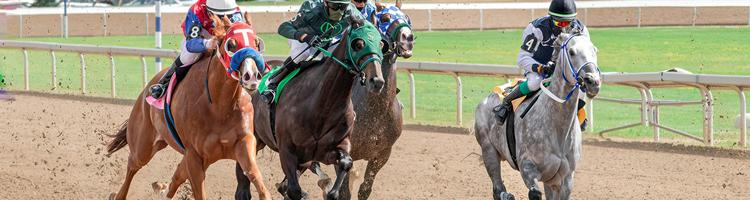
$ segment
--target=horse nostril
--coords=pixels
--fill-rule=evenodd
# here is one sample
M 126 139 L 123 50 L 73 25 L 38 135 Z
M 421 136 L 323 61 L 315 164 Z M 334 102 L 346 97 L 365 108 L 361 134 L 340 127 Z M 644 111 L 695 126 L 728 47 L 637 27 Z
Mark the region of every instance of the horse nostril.
M 379 89 L 383 87 L 385 81 L 381 78 L 377 77 L 375 77 L 371 79 L 371 83 L 372 82 L 374 87 L 377 89 Z
M 243 76 L 243 80 L 245 81 L 249 81 L 251 78 L 250 74 L 249 73 L 245 73 Z

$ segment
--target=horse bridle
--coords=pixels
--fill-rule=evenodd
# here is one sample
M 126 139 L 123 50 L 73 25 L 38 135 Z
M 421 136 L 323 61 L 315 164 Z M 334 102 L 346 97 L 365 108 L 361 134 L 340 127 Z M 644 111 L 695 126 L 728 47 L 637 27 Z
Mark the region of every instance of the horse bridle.
M 397 19 L 388 27 L 387 32 L 386 34 L 393 45 L 390 45 L 387 52 L 384 52 L 389 54 L 392 53 L 398 56 L 402 56 L 402 50 L 400 47 L 402 43 L 397 39 L 398 34 L 397 36 L 399 30 L 402 28 L 410 28 L 411 30 L 411 26 L 408 22 L 404 23 L 400 20 L 402 19 Z M 406 21 L 406 18 L 402 20 Z
M 570 37 L 564 41 L 560 48 L 563 52 L 563 59 L 569 68 L 564 70 L 562 76 L 566 83 L 570 84 L 572 82 L 576 82 L 572 90 L 567 94 L 564 100 L 558 97 L 548 90 L 544 85 L 546 83 L 552 80 L 547 79 L 540 82 L 540 89 L 548 96 L 557 102 L 562 103 L 568 101 L 574 92 L 578 89 L 586 93 L 586 87 L 585 83 L 579 74 L 581 70 L 585 67 L 589 65 L 593 65 L 596 70 L 597 68 L 597 73 L 601 74 L 596 63 L 592 61 L 589 61 L 584 63 L 576 69 L 573 64 L 570 54 L 568 50 L 568 43 L 575 37 L 581 36 L 581 34 L 575 34 Z M 574 81 L 569 81 L 566 71 L 569 71 L 574 79 Z

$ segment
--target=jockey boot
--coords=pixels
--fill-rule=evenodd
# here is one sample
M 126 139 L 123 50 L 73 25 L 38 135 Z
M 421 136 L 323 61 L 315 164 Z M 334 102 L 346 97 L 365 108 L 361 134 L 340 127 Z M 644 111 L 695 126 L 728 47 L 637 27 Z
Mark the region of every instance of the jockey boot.
M 179 57 L 177 57 L 168 70 L 157 82 L 157 83 L 150 86 L 150 96 L 156 99 L 159 99 L 163 94 L 165 92 L 166 86 L 169 81 L 174 73 L 176 68 L 181 66 L 183 65 Z
M 579 99 L 578 105 L 577 116 L 579 123 L 581 132 L 583 132 L 586 130 L 587 126 L 587 113 L 585 109 L 586 102 L 583 100 Z
M 499 105 L 493 108 L 493 112 L 495 112 L 495 116 L 496 116 L 499 125 L 503 125 L 505 122 L 507 113 L 512 109 L 512 107 L 511 102 L 516 99 L 521 97 L 524 95 L 521 90 L 522 85 L 518 85 L 506 96 L 503 98 L 503 102 Z
M 270 77 L 269 76 L 267 89 L 261 93 L 261 99 L 264 103 L 271 104 L 275 97 L 276 89 L 280 81 L 284 79 L 287 75 L 299 67 L 300 64 L 294 62 L 290 56 L 284 62 L 281 69 Z

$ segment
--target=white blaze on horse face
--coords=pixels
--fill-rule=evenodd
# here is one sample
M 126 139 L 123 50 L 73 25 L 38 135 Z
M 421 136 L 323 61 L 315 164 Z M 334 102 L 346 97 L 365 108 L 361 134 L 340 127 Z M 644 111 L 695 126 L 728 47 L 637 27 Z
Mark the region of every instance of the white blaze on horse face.
M 254 31 L 251 29 L 238 29 L 233 31 L 233 33 L 237 34 L 241 34 L 243 36 L 244 44 L 250 44 L 249 34 L 251 33 L 254 34 Z

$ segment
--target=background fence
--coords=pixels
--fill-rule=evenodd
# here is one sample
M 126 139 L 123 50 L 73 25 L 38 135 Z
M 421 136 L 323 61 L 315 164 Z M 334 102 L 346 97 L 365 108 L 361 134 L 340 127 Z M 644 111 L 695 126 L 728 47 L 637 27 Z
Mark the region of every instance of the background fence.
M 747 119 L 745 89 L 750 87 L 750 76 L 691 74 L 668 72 L 657 72 L 655 73 L 604 73 L 602 79 L 604 84 L 613 84 L 632 87 L 638 90 L 641 95 L 641 99 L 611 99 L 603 98 L 602 100 L 619 103 L 634 104 L 640 104 L 641 118 L 640 122 L 604 130 L 601 133 L 642 125 L 647 126 L 653 126 L 655 142 L 660 140 L 660 130 L 665 130 L 694 139 L 709 145 L 714 145 L 713 132 L 713 96 L 711 91 L 717 89 L 733 90 L 738 93 L 740 102 L 740 119 Z M 146 57 L 176 57 L 178 51 L 170 50 L 80 45 L 34 42 L 4 41 L 0 39 L 0 48 L 18 49 L 24 52 L 24 90 L 29 90 L 28 72 L 29 66 L 28 50 L 50 51 L 53 86 L 56 78 L 55 52 L 74 52 L 80 54 L 81 93 L 86 95 L 86 71 L 85 54 L 101 54 L 109 56 L 111 75 L 111 97 L 117 97 L 115 86 L 115 67 L 114 56 L 135 56 L 141 58 L 143 75 L 143 84 L 148 83 Z M 411 105 L 416 105 L 418 101 L 415 90 L 416 87 L 414 73 L 430 73 L 445 74 L 454 77 L 456 84 L 456 125 L 462 126 L 463 101 L 462 76 L 502 76 L 507 78 L 518 77 L 521 73 L 520 69 L 514 66 L 478 64 L 442 63 L 430 62 L 406 62 L 398 61 L 398 70 L 408 73 L 410 92 L 409 99 Z M 659 119 L 659 106 L 678 106 L 697 104 L 703 105 L 703 138 L 693 136 L 683 131 L 660 124 Z M 700 89 L 701 101 L 692 102 L 656 100 L 650 89 L 659 87 L 691 87 Z M 742 120 L 739 126 L 740 134 L 738 145 L 747 147 L 747 126 L 746 121 Z M 588 109 L 590 113 L 588 116 L 591 124 L 589 130 L 594 130 L 594 100 L 589 100 Z M 410 118 L 417 118 L 416 106 L 410 106 Z M 283 56 L 266 56 L 270 59 L 283 59 Z

